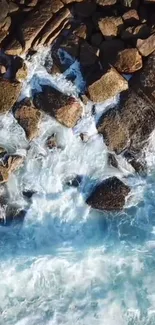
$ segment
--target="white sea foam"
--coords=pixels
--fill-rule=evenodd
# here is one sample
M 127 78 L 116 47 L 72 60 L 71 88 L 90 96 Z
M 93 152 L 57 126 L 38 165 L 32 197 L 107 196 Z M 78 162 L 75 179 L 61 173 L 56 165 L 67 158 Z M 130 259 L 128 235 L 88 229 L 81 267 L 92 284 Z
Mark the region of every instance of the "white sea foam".
M 155 228 L 154 198 L 155 188 L 153 175 L 149 176 L 147 180 L 133 177 L 133 171 L 120 156 L 120 169 L 107 167 L 107 149 L 101 136 L 96 133 L 96 121 L 103 111 L 114 105 L 119 100 L 116 98 L 96 107 L 96 116 L 92 116 L 92 102 L 84 108 L 84 115 L 82 119 L 73 130 L 64 127 L 48 116 L 42 119 L 39 137 L 31 142 L 23 167 L 10 177 L 8 184 L 11 200 L 25 206 L 21 193 L 27 189 L 36 191 L 33 197 L 23 225 L 18 225 L 0 229 L 0 325 L 86 325 L 90 324 L 99 325 L 155 325 L 154 266 Z M 132 186 L 132 199 L 125 210 L 121 213 L 109 214 L 97 212 L 89 208 L 84 201 L 94 184 L 112 175 L 122 178 Z M 21 98 L 31 94 L 32 89 L 40 89 L 40 84 L 49 83 L 69 94 L 78 96 L 78 87 L 69 82 L 62 75 L 50 76 L 43 66 L 48 50 L 41 50 L 28 64 L 29 71 L 28 80 L 24 83 Z M 8 150 L 13 153 L 21 153 L 25 155 L 28 144 L 24 132 L 12 116 L 9 114 L 1 118 L 0 131 L 0 145 L 5 145 Z M 46 138 L 56 131 L 61 150 L 48 150 L 45 145 Z M 66 185 L 66 181 L 78 174 L 83 177 L 79 188 L 70 187 Z M 78 135 L 87 132 L 89 138 L 88 142 L 83 143 Z M 76 81 L 81 85 L 81 76 L 78 71 Z M 76 62 L 72 68 L 80 68 Z M 147 156 L 151 160 L 150 149 Z

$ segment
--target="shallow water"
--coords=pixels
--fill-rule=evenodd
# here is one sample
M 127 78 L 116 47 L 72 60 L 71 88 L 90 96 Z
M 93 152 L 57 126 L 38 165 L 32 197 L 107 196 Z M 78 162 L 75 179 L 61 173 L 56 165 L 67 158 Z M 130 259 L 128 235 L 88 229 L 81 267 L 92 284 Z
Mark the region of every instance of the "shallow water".
M 0 325 L 85 325 L 89 324 L 98 325 L 155 325 L 155 204 L 154 141 L 153 134 L 147 153 L 149 172 L 147 180 L 133 175 L 133 170 L 120 158 L 121 167 L 119 171 L 107 166 L 107 150 L 102 138 L 97 133 L 95 126 L 96 121 L 103 111 L 115 105 L 119 98 L 115 98 L 110 101 L 96 107 L 96 116 L 91 115 L 92 102 L 84 107 L 83 118 L 73 130 L 65 128 L 48 116 L 43 117 L 40 127 L 40 136 L 30 143 L 30 147 L 23 168 L 10 177 L 8 185 L 12 201 L 26 208 L 26 203 L 21 194 L 23 190 L 32 190 L 36 191 L 29 208 L 23 225 L 14 225 L 0 228 Z M 125 209 L 119 213 L 112 214 L 103 213 L 92 210 L 85 204 L 85 199 L 96 183 L 111 175 L 121 178 L 132 187 L 132 192 Z M 76 62 L 72 67 L 77 73 L 76 86 L 66 80 L 64 76 L 57 75 L 52 77 L 47 73 L 43 66 L 48 49 L 41 51 L 28 63 L 29 71 L 28 80 L 24 83 L 21 98 L 38 89 L 40 84 L 51 83 L 66 93 L 77 95 L 82 84 L 81 76 Z M 26 155 L 26 149 L 28 144 L 22 129 L 10 114 L 1 118 L 0 127 L 0 145 L 5 145 L 10 152 Z M 64 150 L 49 151 L 45 145 L 46 138 L 54 132 L 58 132 L 58 141 Z M 66 181 L 78 174 L 82 176 L 82 181 L 79 188 L 67 186 Z M 82 143 L 79 137 L 79 132 L 89 132 L 90 138 L 87 143 Z

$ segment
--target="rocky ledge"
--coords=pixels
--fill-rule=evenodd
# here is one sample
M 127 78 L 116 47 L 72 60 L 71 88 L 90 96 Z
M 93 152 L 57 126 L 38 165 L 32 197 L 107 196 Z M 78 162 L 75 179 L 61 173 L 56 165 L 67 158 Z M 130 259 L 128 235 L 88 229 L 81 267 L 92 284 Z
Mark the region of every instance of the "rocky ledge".
M 0 0 L 0 96 L 0 114 L 11 113 L 23 129 L 28 141 L 35 139 L 39 133 L 39 125 L 43 115 L 47 114 L 69 129 L 73 128 L 83 115 L 83 107 L 89 100 L 94 103 L 94 115 L 96 104 L 101 103 L 120 94 L 120 101 L 118 105 L 102 114 L 96 126 L 99 134 L 101 134 L 110 154 L 110 162 L 115 168 L 119 168 L 117 160 L 117 155 L 122 155 L 137 172 L 143 175 L 146 167 L 143 151 L 155 126 L 155 13 L 155 0 L 92 0 Z M 62 73 L 66 72 L 75 61 L 79 62 L 80 69 L 86 86 L 79 94 L 78 98 L 61 93 L 58 89 L 44 84 L 39 92 L 34 92 L 32 97 L 17 102 L 21 89 L 21 82 L 27 77 L 27 69 L 21 55 L 30 58 L 38 50 L 39 46 L 51 46 L 50 56 L 53 62 L 52 68 L 45 61 L 45 66 L 49 74 Z M 125 198 L 130 191 L 129 187 L 117 178 L 110 178 L 98 185 L 86 202 L 92 207 L 103 210 L 117 210 L 122 209 L 125 203 Z M 1 148 L 0 157 L 0 184 L 7 183 L 10 174 L 24 163 L 23 158 L 7 152 L 5 148 Z M 58 148 L 56 136 L 52 135 L 47 141 L 49 149 Z M 66 77 L 74 83 L 74 76 L 68 75 Z M 87 142 L 87 136 L 80 135 L 83 142 Z M 127 81 L 126 75 L 132 74 L 131 80 Z

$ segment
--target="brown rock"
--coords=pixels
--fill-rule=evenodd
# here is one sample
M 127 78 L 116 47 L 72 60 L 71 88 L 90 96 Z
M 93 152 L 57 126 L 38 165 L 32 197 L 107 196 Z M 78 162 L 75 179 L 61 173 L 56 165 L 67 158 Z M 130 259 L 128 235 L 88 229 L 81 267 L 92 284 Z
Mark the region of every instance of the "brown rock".
M 6 73 L 6 67 L 4 65 L 0 65 L 0 73 L 1 75 Z
M 57 134 L 52 134 L 47 140 L 46 144 L 49 149 L 57 148 L 58 146 L 56 135 Z
M 130 26 L 137 25 L 139 22 L 139 16 L 137 10 L 133 9 L 130 10 L 123 14 L 122 18 L 126 25 Z
M 122 181 L 115 177 L 112 177 L 105 180 L 95 188 L 91 195 L 89 196 L 87 200 L 87 204 L 91 206 L 92 208 L 100 210 L 113 211 L 121 210 L 125 204 L 125 200 L 130 191 L 130 190 L 129 186 L 125 185 Z
M 54 34 L 56 30 L 56 38 L 59 35 L 64 26 L 62 24 L 67 18 L 71 17 L 70 9 L 66 8 L 61 11 L 61 12 L 57 14 L 55 18 L 54 18 L 49 22 L 46 25 L 43 29 L 40 36 L 39 37 L 38 45 L 42 45 L 45 44 L 50 35 L 53 39 L 55 38 L 53 34 Z
M 103 67 L 106 67 L 110 65 L 108 64 L 114 64 L 116 60 L 118 52 L 123 50 L 124 48 L 124 42 L 122 40 L 116 39 L 112 39 L 114 40 L 104 41 L 102 42 L 100 46 L 100 61 Z
M 139 151 L 143 148 L 151 133 L 155 127 L 155 111 L 152 105 L 147 100 L 143 93 L 139 94 L 131 89 L 126 96 L 122 96 L 119 106 L 113 109 L 109 109 L 106 113 L 103 114 L 99 121 L 97 125 L 98 132 L 102 134 L 105 142 L 108 147 L 111 151 L 114 151 L 118 154 L 127 149 L 130 149 L 130 151 Z
M 0 25 L 4 23 L 2 22 L 4 22 L 6 17 L 7 17 L 9 10 L 8 2 L 5 0 L 0 0 Z
M 87 0 L 85 1 L 81 1 L 83 2 L 77 3 L 75 4 L 74 9 L 75 14 L 79 16 L 84 18 L 86 17 L 90 17 L 93 13 L 94 11 L 95 13 L 96 5 L 95 1 Z
M 49 86 L 42 86 L 42 92 L 38 93 L 35 94 L 34 99 L 34 104 L 37 108 L 42 110 L 53 117 L 59 122 L 67 127 L 74 127 L 77 122 L 80 118 L 82 114 L 82 107 L 80 103 L 74 98 L 65 94 L 63 94 L 59 91 Z
M 30 100 L 26 98 L 27 99 L 25 99 L 16 105 L 15 111 L 14 115 L 20 125 L 24 130 L 29 141 L 30 140 L 31 140 L 37 136 L 39 132 L 39 125 L 41 118 L 41 112 L 33 106 Z
M 17 100 L 21 90 L 21 84 L 14 82 L 10 82 L 7 80 L 0 79 L 0 114 L 8 112 L 12 107 Z
M 5 19 L 3 27 L 1 29 L 2 31 L 7 32 L 9 29 L 11 25 L 11 17 L 6 17 L 6 19 Z
M 22 64 L 24 65 L 20 68 L 18 70 L 16 74 L 16 79 L 21 82 L 22 81 L 26 79 L 28 71 L 27 73 L 27 67 L 25 63 Z
M 146 57 L 147 56 L 151 54 L 155 49 L 155 34 L 152 35 L 146 39 L 145 40 L 139 39 L 137 41 L 137 47 L 138 51 L 142 54 L 141 55 Z
M 72 57 L 72 58 L 77 59 L 79 56 L 80 46 L 80 42 L 79 37 L 76 37 L 76 35 L 71 35 L 65 39 L 64 39 L 60 46 L 60 49 L 64 51 Z
M 102 102 L 115 96 L 119 93 L 128 89 L 128 83 L 114 68 L 110 68 L 107 72 L 108 73 L 103 74 L 102 77 L 93 83 L 88 87 L 88 96 L 92 102 L 97 103 Z
M 63 7 L 62 1 L 58 0 L 52 0 L 54 1 L 49 0 L 45 0 L 45 1 L 39 3 L 39 5 L 33 10 L 32 11 L 27 18 L 20 26 L 21 32 L 23 36 L 23 40 L 22 43 L 24 51 L 26 52 L 30 49 L 33 42 L 42 29 L 48 21 L 52 18 L 53 14 L 54 13 L 55 13 Z M 11 54 L 12 52 L 15 56 L 17 53 L 17 55 L 21 53 L 19 45 L 19 43 L 17 40 L 13 39 L 13 41 L 8 46 L 6 53 Z
M 22 45 L 15 39 L 14 39 L 7 45 L 7 49 L 6 47 L 5 52 L 6 54 L 15 56 L 16 55 L 20 55 L 22 52 Z
M 117 59 L 115 65 L 115 67 L 119 72 L 124 73 L 132 73 L 142 68 L 142 58 L 140 54 L 139 53 L 136 48 L 128 48 L 130 49 L 126 49 L 118 53 Z
M 121 30 L 123 26 L 123 21 L 121 17 L 107 17 L 105 18 L 101 18 L 98 23 L 99 27 L 99 28 L 101 31 L 101 32 L 105 38 L 106 39 L 111 39 L 119 35 Z
M 101 6 L 109 6 L 113 5 L 117 3 L 117 0 L 96 0 L 96 3 Z
M 82 2 L 84 0 L 63 0 L 61 1 L 65 4 L 69 4 L 75 2 Z
M 35 7 L 37 5 L 38 1 L 39 0 L 27 0 L 26 3 L 27 6 L 31 7 Z
M 80 53 L 79 60 L 81 64 L 81 65 L 86 66 L 93 65 L 98 59 L 97 54 L 96 56 L 97 52 L 95 48 L 94 48 L 85 41 L 84 40 L 81 44 L 80 49 Z

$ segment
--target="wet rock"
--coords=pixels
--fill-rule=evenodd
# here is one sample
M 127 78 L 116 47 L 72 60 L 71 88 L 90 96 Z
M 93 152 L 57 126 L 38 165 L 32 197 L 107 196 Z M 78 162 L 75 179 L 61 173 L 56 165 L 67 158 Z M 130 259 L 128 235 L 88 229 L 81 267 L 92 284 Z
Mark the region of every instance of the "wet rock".
M 69 179 L 66 183 L 66 185 L 74 187 L 79 187 L 80 183 L 81 185 L 82 179 L 83 177 L 80 175 L 76 175 L 76 177 Z
M 102 77 L 93 83 L 88 87 L 88 96 L 92 102 L 93 101 L 95 103 L 103 102 L 104 101 L 115 96 L 119 93 L 128 89 L 128 83 L 114 68 L 110 68 L 106 73 L 102 75 Z
M 49 86 L 42 86 L 42 92 L 34 94 L 34 105 L 39 109 L 40 109 L 55 118 L 59 122 L 69 128 L 75 126 L 75 125 L 80 118 L 82 114 L 82 107 L 79 101 L 73 97 L 62 93 L 60 91 L 53 88 Z
M 137 40 L 137 47 L 138 51 L 142 54 L 141 55 L 146 57 L 147 56 L 151 54 L 155 49 L 155 34 L 152 35 L 148 37 L 148 38 L 144 40 L 140 39 Z
M 33 196 L 36 192 L 31 190 L 26 190 L 22 192 L 23 195 L 25 199 L 29 202 L 30 202 Z
M 90 206 L 95 209 L 102 210 L 111 211 L 115 211 L 123 209 L 127 195 L 129 194 L 130 190 L 129 186 L 125 185 L 122 181 L 115 177 L 112 177 L 107 179 L 97 186 L 96 187 L 92 193 L 88 198 L 86 202 Z
M 141 56 L 136 48 L 128 48 L 130 49 L 126 49 L 118 53 L 118 55 L 116 60 L 115 67 L 119 72 L 124 73 L 132 73 L 142 68 L 142 56 Z
M 6 169 L 7 167 L 9 172 L 10 173 L 11 173 L 15 171 L 21 167 L 24 161 L 24 157 L 17 155 L 9 155 L 7 156 L 6 156 L 4 161 Z
M 5 148 L 0 146 L 0 159 L 4 157 L 7 152 L 7 150 Z
M 47 147 L 50 149 L 57 148 L 58 146 L 56 135 L 55 133 L 53 134 L 49 137 L 48 138 L 46 142 Z
M 114 40 L 103 41 L 100 46 L 100 57 L 99 55 L 100 61 L 103 67 L 106 67 L 110 65 L 108 64 L 114 64 L 116 60 L 118 52 L 123 50 L 124 48 L 124 42 L 122 40 L 116 39 L 112 39 Z
M 79 37 L 78 37 L 75 35 L 70 35 L 70 36 L 63 40 L 63 41 L 60 46 L 60 49 L 64 51 L 71 56 L 73 60 L 77 59 L 79 57 L 80 43 Z M 71 63 L 70 61 L 68 65 L 67 63 L 67 69 L 70 65 Z
M 24 81 L 27 77 L 28 72 L 26 64 L 23 62 L 22 66 L 17 70 L 16 75 L 16 79 L 21 82 L 22 81 Z
M 27 140 L 31 140 L 37 136 L 39 132 L 39 125 L 41 118 L 41 112 L 37 109 L 36 109 L 28 98 L 27 98 L 16 104 L 18 105 L 15 106 L 14 118 L 15 117 L 20 125 L 24 130 L 27 138 L 29 139 Z
M 111 151 L 114 151 L 118 154 L 128 148 L 131 150 L 140 152 L 145 145 L 151 133 L 155 127 L 155 111 L 151 103 L 147 101 L 146 97 L 142 93 L 139 95 L 131 89 L 128 93 L 121 97 L 121 100 L 119 106 L 108 110 L 100 119 L 97 125 L 98 132 L 102 134 L 105 142 L 108 147 Z
M 122 29 L 123 25 L 123 21 L 121 17 L 107 17 L 105 18 L 101 18 L 98 23 L 99 27 L 99 28 L 101 32 L 105 38 L 106 39 L 111 39 L 117 37 Z
M 136 9 L 139 5 L 140 0 L 121 0 L 122 5 L 129 8 L 135 8 Z
M 139 155 L 138 154 L 138 157 L 136 153 L 133 153 L 127 150 L 127 151 L 124 152 L 124 156 L 128 162 L 129 163 L 130 163 L 133 168 L 134 168 L 135 172 L 139 174 L 141 176 L 146 176 L 147 174 L 147 165 L 145 160 L 143 156 Z
M 16 82 L 11 82 L 7 80 L 0 79 L 0 114 L 8 112 L 12 107 L 17 100 L 19 96 L 21 89 L 21 84 L 20 84 Z
M 82 142 L 86 143 L 89 139 L 89 137 L 88 133 L 80 133 L 80 137 L 82 141 Z
M 139 16 L 137 10 L 133 9 L 132 9 L 128 11 L 123 14 L 122 18 L 125 24 L 129 26 L 133 26 L 138 24 L 139 22 Z
M 20 209 L 22 208 L 16 205 L 10 204 L 6 207 L 5 219 L 3 220 L 1 220 L 1 225 L 8 226 L 13 222 L 23 222 L 26 214 L 28 212 L 24 209 Z
M 107 161 L 109 166 L 111 166 L 115 168 L 118 168 L 118 162 L 114 154 L 110 153 L 108 153 L 108 161 Z
M 87 37 L 87 26 L 84 24 L 83 24 L 79 26 L 73 31 L 73 35 L 74 34 L 78 37 L 84 39 L 88 38 Z
M 85 1 L 83 1 L 79 3 L 76 3 L 74 7 L 74 11 L 76 15 L 83 18 L 90 17 L 93 13 L 94 11 L 95 13 L 96 5 L 95 1 L 87 0 Z

